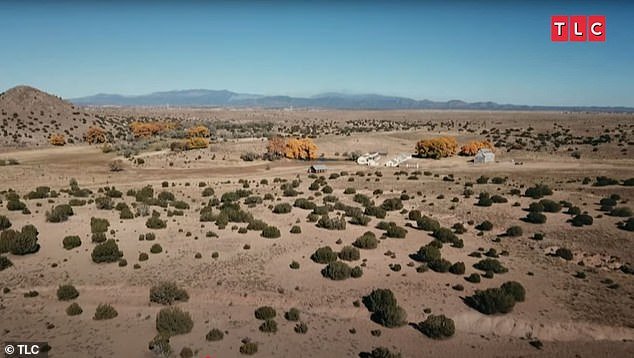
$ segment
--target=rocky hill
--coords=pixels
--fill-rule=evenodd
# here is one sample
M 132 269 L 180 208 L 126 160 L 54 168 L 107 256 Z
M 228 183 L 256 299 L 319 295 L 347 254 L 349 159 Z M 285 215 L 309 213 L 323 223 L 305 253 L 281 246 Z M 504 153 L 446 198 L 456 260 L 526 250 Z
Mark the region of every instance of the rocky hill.
M 49 146 L 51 135 L 62 135 L 66 143 L 71 144 L 83 142 L 83 136 L 87 129 L 92 126 L 100 127 L 114 135 L 126 130 L 126 125 L 121 121 L 109 119 L 92 114 L 58 97 L 28 86 L 18 86 L 0 94 L 0 146 L 9 147 L 20 147 Z

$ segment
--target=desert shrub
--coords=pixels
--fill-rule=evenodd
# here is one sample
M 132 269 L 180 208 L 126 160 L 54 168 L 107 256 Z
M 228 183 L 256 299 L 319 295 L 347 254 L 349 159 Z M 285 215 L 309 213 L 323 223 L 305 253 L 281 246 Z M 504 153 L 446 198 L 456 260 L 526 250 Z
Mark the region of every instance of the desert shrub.
M 294 328 L 294 331 L 299 334 L 306 334 L 308 330 L 308 326 L 303 322 L 299 322 Z
M 18 200 L 8 200 L 7 203 L 6 208 L 10 211 L 22 211 L 26 209 L 26 205 L 25 203 Z
M 584 214 L 581 214 L 574 216 L 572 220 L 571 221 L 572 225 L 578 227 L 586 225 L 592 225 L 593 223 L 593 219 L 590 215 Z
M 345 280 L 351 276 L 351 269 L 346 263 L 339 261 L 334 261 L 327 265 L 321 272 L 323 276 L 329 278 L 333 280 Z
M 130 209 L 126 207 L 120 211 L 120 219 L 133 219 L 134 217 L 134 215 Z
M 371 319 L 376 322 L 384 326 L 389 328 L 401 326 L 406 323 L 406 313 L 398 304 L 391 290 L 387 289 L 375 289 L 368 295 L 363 297 L 363 302 L 364 304 L 372 314 Z
M 262 237 L 267 238 L 277 238 L 281 237 L 281 233 L 279 229 L 277 227 L 273 226 L 268 226 L 262 230 L 261 235 Z
M 500 273 L 504 273 L 508 272 L 508 269 L 501 264 L 497 259 L 487 258 L 482 260 L 481 260 L 473 265 L 473 267 L 482 271 L 490 271 L 498 274 Z
M 332 250 L 331 246 L 326 246 L 317 249 L 310 257 L 314 262 L 322 264 L 327 264 L 333 262 L 337 260 L 338 254 Z
M 300 311 L 296 308 L 292 308 L 284 314 L 285 318 L 285 319 L 289 321 L 299 321 L 300 317 Z
M 317 205 L 312 201 L 308 200 L 304 198 L 298 198 L 300 199 L 296 199 L 293 206 L 303 209 L 308 210 L 313 210 L 315 209 Z
M 459 238 L 454 234 L 452 230 L 448 228 L 441 227 L 433 232 L 432 236 L 438 240 L 443 243 L 449 243 L 456 242 Z
M 615 179 L 609 177 L 603 176 L 600 176 L 596 177 L 596 182 L 592 185 L 597 186 L 601 186 L 618 185 L 619 183 L 619 181 Z
M 252 355 L 258 352 L 258 344 L 254 342 L 245 342 L 240 346 L 239 350 L 241 354 L 248 355 Z
M 278 329 L 277 327 L 277 323 L 275 320 L 269 319 L 271 320 L 266 320 L 259 326 L 259 330 L 262 332 L 269 333 L 276 333 Z
M 93 317 L 93 320 L 105 320 L 112 319 L 118 316 L 118 313 L 114 307 L 109 304 L 99 304 L 96 309 L 95 313 Z
M 552 195 L 553 193 L 552 189 L 550 189 L 547 185 L 543 184 L 536 184 L 536 185 L 527 189 L 526 190 L 524 195 L 528 197 L 530 197 L 534 199 L 540 199 L 544 197 L 545 196 Z
M 448 338 L 454 335 L 455 331 L 455 325 L 453 320 L 449 318 L 444 315 L 429 315 L 425 321 L 419 323 L 417 327 L 422 333 L 431 338 L 435 339 L 439 339 Z
M 9 230 L 0 231 L 0 253 L 7 253 L 11 251 L 11 248 L 15 239 L 15 238 L 18 234 L 18 232 L 14 230 L 11 229 Z
M 405 238 L 407 231 L 405 228 L 399 226 L 394 223 L 390 223 L 386 230 L 386 236 L 392 238 Z
M 427 266 L 432 270 L 436 272 L 443 273 L 448 272 L 451 267 L 452 263 L 447 260 L 440 258 L 440 259 L 428 261 Z
M 490 198 L 493 203 L 507 203 L 508 201 L 509 200 L 500 195 L 494 195 L 490 197 Z
M 0 255 L 0 271 L 2 271 L 12 266 L 13 266 L 13 264 L 10 259 L 5 256 Z
M 492 205 L 493 203 L 493 201 L 488 193 L 484 192 L 481 192 L 478 197 L 478 202 L 475 204 L 478 206 L 484 207 L 488 207 Z
M 109 223 L 107 219 L 97 218 L 92 217 L 90 222 L 91 226 L 91 232 L 94 233 L 104 233 L 108 231 Z
M 391 211 L 400 210 L 404 207 L 400 198 L 388 198 L 390 199 L 387 199 L 381 204 L 381 208 L 387 211 Z
M 158 244 L 153 244 L 150 249 L 150 252 L 154 254 L 157 254 L 162 252 L 163 250 L 160 244 L 156 243 Z
M 523 235 L 523 231 L 521 227 L 517 226 L 511 226 L 506 230 L 505 235 L 509 237 L 518 237 L 522 235 Z
M 110 262 L 116 262 L 124 255 L 119 249 L 117 244 L 114 239 L 110 239 L 106 241 L 95 246 L 91 254 L 92 259 L 95 263 Z
M 515 304 L 514 296 L 501 288 L 490 288 L 483 291 L 477 290 L 474 295 L 470 296 L 465 299 L 466 304 L 484 314 L 509 313 L 513 308 Z
M 458 150 L 457 140 L 453 137 L 438 137 L 440 138 L 435 138 L 423 140 L 417 142 L 415 149 L 417 155 L 422 158 L 440 159 L 440 158 L 452 156 L 456 154 Z
M 83 310 L 79 304 L 75 302 L 73 302 L 67 307 L 65 311 L 68 316 L 72 316 L 79 315 L 84 312 L 83 311 Z
M 387 214 L 386 210 L 381 207 L 377 206 L 367 206 L 365 209 L 364 214 L 369 216 L 373 216 L 380 219 L 385 218 Z
M 369 358 L 401 358 L 402 356 L 401 354 L 397 352 L 393 352 L 387 348 L 385 347 L 376 347 L 366 356 Z
M 619 228 L 630 232 L 634 231 L 634 217 L 632 217 L 627 220 L 620 223 L 618 225 Z M 1 248 L 0 250 L 1 252 Z
M 561 211 L 562 205 L 559 203 L 555 201 L 548 199 L 543 199 L 539 202 L 543 207 L 543 211 L 546 212 L 555 213 Z
M 461 275 L 465 273 L 465 266 L 464 262 L 455 262 L 454 265 L 453 263 L 449 269 L 449 272 L 453 274 Z
M 189 296 L 185 289 L 179 288 L 175 282 L 165 281 L 151 287 L 149 295 L 150 302 L 153 302 L 165 305 L 170 305 L 177 301 L 180 302 L 184 302 L 188 300 Z
M 439 221 L 438 223 L 438 221 L 427 216 L 422 216 L 421 218 L 417 219 L 417 227 L 422 230 L 427 231 L 435 231 L 441 228 Z
M 408 219 L 411 220 L 417 221 L 422 218 L 422 215 L 420 210 L 410 210 L 408 214 Z
M 339 253 L 338 256 L 341 260 L 350 261 L 360 260 L 360 254 L 359 250 L 355 247 L 351 246 L 344 246 Z
M 101 243 L 107 240 L 105 233 L 101 233 L 101 232 L 99 233 L 93 233 L 91 238 L 93 243 Z
M 154 356 L 163 358 L 167 358 L 172 357 L 173 352 L 170 343 L 170 337 L 166 335 L 162 334 L 157 334 L 148 344 L 148 349 L 152 352 Z M 193 353 L 190 348 L 184 347 L 183 348 L 180 353 L 180 358 L 193 358 Z
M 95 205 L 97 209 L 104 210 L 110 210 L 114 208 L 114 204 L 112 199 L 109 197 L 99 197 L 95 199 Z
M 512 296 L 516 302 L 523 302 L 525 299 L 525 290 L 523 286 L 518 282 L 514 281 L 510 281 L 503 283 L 500 288 L 508 294 Z
M 421 247 L 414 256 L 416 260 L 423 262 L 429 262 L 439 260 L 441 259 L 441 253 L 439 248 L 435 246 L 430 245 L 426 245 Z
M 66 236 L 63 240 L 63 246 L 66 250 L 70 250 L 77 247 L 81 246 L 81 240 L 79 236 Z
M 57 296 L 58 300 L 63 301 L 71 300 L 76 298 L 79 296 L 79 292 L 77 290 L 73 285 L 69 284 L 64 284 L 66 285 L 60 285 L 58 288 L 57 292 Z
M 161 229 L 166 228 L 167 224 L 166 221 L 161 220 L 158 216 L 152 216 L 146 220 L 146 227 L 150 229 Z
M 473 283 L 478 283 L 481 281 L 480 276 L 478 273 L 473 273 L 464 279 L 467 281 Z
M 360 266 L 356 266 L 352 268 L 351 273 L 351 277 L 354 278 L 358 278 L 362 276 L 363 275 L 363 271 L 361 267 Z
M 51 211 L 46 211 L 46 219 L 48 222 L 57 223 L 65 221 L 69 218 L 67 217 L 74 215 L 73 209 L 70 205 L 66 204 L 61 204 L 63 205 L 58 205 L 54 207 Z
M 524 220 L 525 221 L 529 223 L 540 224 L 544 224 L 547 220 L 547 216 L 539 212 L 529 212 Z M 518 235 L 516 236 L 522 236 L 520 235 L 522 234 Z
M 367 231 L 353 242 L 352 245 L 358 248 L 365 249 L 375 249 L 378 245 L 378 241 L 374 233 Z
M 332 218 L 327 215 L 323 215 L 317 222 L 317 227 L 318 227 L 330 230 L 346 230 L 346 220 L 342 217 L 336 217 Z
M 373 312 L 384 309 L 389 306 L 397 306 L 397 301 L 393 293 L 390 289 L 375 289 L 368 295 L 363 297 L 362 301 L 366 307 L 370 312 Z
M 213 329 L 212 329 L 207 333 L 205 337 L 207 341 L 219 341 L 223 339 L 224 337 L 224 333 L 220 330 L 216 328 L 215 328 Z
M 214 195 L 215 193 L 214 189 L 210 187 L 207 187 L 203 190 L 202 195 L 204 197 L 209 197 Z
M 544 211 L 544 208 L 541 202 L 534 202 L 530 204 L 529 203 L 528 211 L 531 212 L 535 212 L 539 213 Z
M 147 253 L 143 252 L 139 254 L 138 261 L 147 261 L 149 259 L 149 255 Z
M 273 209 L 273 213 L 280 214 L 290 213 L 292 208 L 290 204 L 288 203 L 282 203 L 275 205 L 275 207 Z
M 273 307 L 267 306 L 262 306 L 258 308 L 257 308 L 254 313 L 255 314 L 255 318 L 261 320 L 268 320 L 272 319 L 276 317 L 276 311 Z
M 16 233 L 11 241 L 10 252 L 15 255 L 24 255 L 28 254 L 35 253 L 39 250 L 40 246 L 38 243 L 38 235 L 39 233 L 36 228 L 32 225 L 26 225 L 20 230 L 22 231 Z
M 617 207 L 610 211 L 610 215 L 612 216 L 619 217 L 629 217 L 633 216 L 633 214 L 632 210 L 628 207 Z
M 489 231 L 493 229 L 493 225 L 490 221 L 486 220 L 476 226 L 476 229 L 483 231 Z
M 573 259 L 573 255 L 572 251 L 566 248 L 558 248 L 555 253 L 555 255 L 569 261 Z
M 194 323 L 189 313 L 180 309 L 179 307 L 166 307 L 159 311 L 156 317 L 156 328 L 159 333 L 167 336 L 171 336 L 188 333 L 192 330 Z
M 295 225 L 290 229 L 290 233 L 295 234 L 299 234 L 303 231 L 301 231 L 301 227 L 297 225 Z
M 0 230 L 4 230 L 9 228 L 13 225 L 12 224 L 9 219 L 5 216 L 4 215 L 0 215 Z

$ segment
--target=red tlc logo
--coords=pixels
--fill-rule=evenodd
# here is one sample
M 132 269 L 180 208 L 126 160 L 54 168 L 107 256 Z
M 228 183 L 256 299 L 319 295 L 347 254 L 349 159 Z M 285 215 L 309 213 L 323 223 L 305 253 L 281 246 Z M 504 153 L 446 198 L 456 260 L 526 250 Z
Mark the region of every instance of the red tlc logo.
M 559 16 L 551 16 L 551 41 L 556 42 L 564 42 L 568 41 L 577 42 L 583 42 L 587 41 L 596 42 L 605 42 L 605 16 L 600 15 L 584 16 Z

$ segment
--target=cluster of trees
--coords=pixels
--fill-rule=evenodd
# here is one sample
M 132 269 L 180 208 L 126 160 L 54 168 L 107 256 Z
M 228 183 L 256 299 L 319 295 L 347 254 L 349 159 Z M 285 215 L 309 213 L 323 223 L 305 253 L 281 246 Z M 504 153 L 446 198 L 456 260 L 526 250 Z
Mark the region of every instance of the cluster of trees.
M 104 143 L 107 141 L 106 134 L 105 130 L 99 127 L 89 127 L 87 131 L 84 136 L 84 140 L 89 144 L 99 144 Z
M 458 149 L 458 145 L 455 137 L 437 137 L 439 138 L 426 139 L 419 141 L 416 145 L 416 153 L 419 157 L 424 158 L 439 159 L 444 157 L 448 157 L 452 156 L 456 154 Z
M 62 134 L 52 134 L 49 140 L 49 143 L 52 145 L 58 146 L 62 146 L 66 144 L 65 136 Z
M 210 132 L 208 128 L 202 125 L 198 125 L 187 129 L 186 134 L 187 132 L 187 137 L 191 138 L 198 137 L 205 138 L 210 136 Z
M 132 133 L 135 138 L 144 138 L 152 136 L 157 135 L 169 129 L 173 128 L 172 124 L 164 122 L 141 122 L 135 121 L 130 124 L 130 128 Z
M 475 156 L 480 149 L 488 149 L 493 150 L 494 148 L 493 144 L 487 140 L 482 141 L 472 141 L 464 145 L 460 149 L 460 155 L 467 156 Z
M 295 138 L 287 139 L 280 137 L 273 137 L 268 140 L 266 158 L 270 160 L 278 159 L 284 157 L 292 159 L 311 160 L 316 159 L 318 155 L 318 148 L 310 138 Z

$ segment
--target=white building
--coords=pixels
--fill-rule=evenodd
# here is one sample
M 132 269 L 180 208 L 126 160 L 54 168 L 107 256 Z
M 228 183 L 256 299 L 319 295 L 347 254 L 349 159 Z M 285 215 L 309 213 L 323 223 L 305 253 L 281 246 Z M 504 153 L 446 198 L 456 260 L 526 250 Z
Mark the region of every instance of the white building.
M 483 148 L 478 151 L 474 159 L 474 164 L 481 164 L 495 162 L 495 155 L 491 150 L 487 148 Z
M 397 167 L 402 163 L 412 158 L 411 154 L 402 153 L 397 156 L 396 157 L 389 160 L 385 163 L 385 166 L 390 167 Z
M 373 152 L 375 153 L 366 153 L 360 156 L 357 160 L 358 165 L 376 166 L 378 165 L 378 161 L 382 158 L 378 152 Z

